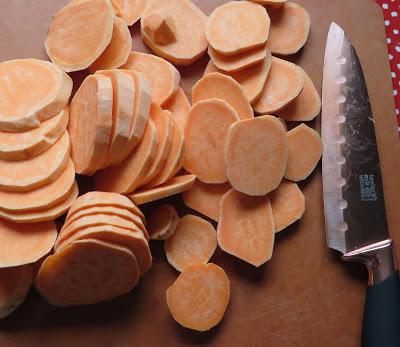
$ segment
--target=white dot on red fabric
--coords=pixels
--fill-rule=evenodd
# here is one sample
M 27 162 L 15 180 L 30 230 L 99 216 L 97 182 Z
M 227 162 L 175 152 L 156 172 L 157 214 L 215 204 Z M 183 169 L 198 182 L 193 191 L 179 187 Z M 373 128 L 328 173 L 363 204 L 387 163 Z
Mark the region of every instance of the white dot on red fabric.
M 393 59 L 393 55 L 389 54 L 389 60 L 392 60 Z
M 391 74 L 392 78 L 396 78 L 396 73 L 395 72 L 391 72 Z
M 396 107 L 396 114 L 398 115 L 400 113 L 398 109 Z
M 393 34 L 398 35 L 399 34 L 399 30 L 395 29 L 393 30 Z
M 391 14 L 392 17 L 397 17 L 398 15 L 399 14 L 395 11 L 391 12 Z
M 398 92 L 397 90 L 393 90 L 393 95 L 396 96 L 397 96 Z
M 392 41 L 391 40 L 391 38 L 387 38 L 387 42 L 389 45 Z
M 400 64 L 397 64 L 397 68 L 400 69 Z
M 388 4 L 384 3 L 382 6 L 383 9 L 388 9 L 389 5 L 388 7 Z
M 389 20 L 385 20 L 384 24 L 385 22 L 385 26 L 389 26 L 390 25 L 390 21 Z
M 396 46 L 395 49 L 397 52 L 400 52 L 400 47 L 398 46 Z

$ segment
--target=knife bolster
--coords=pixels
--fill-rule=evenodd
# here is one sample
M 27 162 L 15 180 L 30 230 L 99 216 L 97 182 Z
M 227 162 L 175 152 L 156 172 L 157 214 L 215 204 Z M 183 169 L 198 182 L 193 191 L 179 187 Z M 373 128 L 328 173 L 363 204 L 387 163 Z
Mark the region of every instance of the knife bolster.
M 382 282 L 394 274 L 397 270 L 394 249 L 392 240 L 388 239 L 350 252 L 343 255 L 343 260 L 348 261 L 361 262 L 367 267 L 369 275 L 368 285 L 373 285 Z

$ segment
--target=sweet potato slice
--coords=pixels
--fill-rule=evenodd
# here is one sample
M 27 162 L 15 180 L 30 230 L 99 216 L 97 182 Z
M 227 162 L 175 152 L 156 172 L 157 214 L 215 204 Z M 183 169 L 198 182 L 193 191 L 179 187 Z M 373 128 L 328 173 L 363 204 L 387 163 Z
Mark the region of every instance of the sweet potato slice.
M 214 253 L 217 246 L 217 241 L 216 232 L 211 223 L 199 217 L 192 215 L 187 215 L 181 218 L 174 234 L 164 242 L 164 246 L 168 262 L 178 271 L 182 272 L 187 267 L 194 264 L 206 264 L 211 258 Z
M 147 0 L 134 0 L 136 1 L 128 0 L 111 0 L 115 11 L 117 15 L 123 19 L 128 26 L 130 26 L 137 22 L 141 17 L 145 10 L 147 5 Z
M 114 17 L 113 32 L 111 40 L 108 46 L 94 63 L 89 67 L 89 71 L 93 73 L 98 70 L 107 70 L 119 68 L 127 62 L 128 57 L 132 50 L 132 40 L 131 35 L 129 29 L 123 20 L 117 17 Z
M 23 302 L 33 282 L 33 268 L 31 264 L 27 265 L 0 269 L 0 319 L 7 317 L 17 309 Z
M 285 129 L 276 117 L 272 116 L 262 116 L 247 120 L 238 122 L 232 125 L 229 129 L 225 145 L 224 154 L 226 172 L 229 182 L 234 189 L 248 195 L 255 196 L 262 196 L 270 192 L 278 187 L 285 173 L 288 160 L 288 140 Z
M 211 263 L 209 264 L 198 264 L 189 266 L 182 272 L 174 283 L 168 289 L 166 293 L 167 305 L 175 321 L 187 328 L 199 331 L 206 331 L 217 325 L 222 319 L 228 305 L 230 297 L 230 282 L 224 270 L 220 267 Z
M 184 135 L 177 123 L 173 118 L 170 118 L 171 123 L 172 127 L 172 142 L 168 156 L 166 162 L 157 176 L 153 178 L 150 182 L 140 188 L 144 190 L 150 189 L 161 185 L 166 182 L 174 176 L 182 167 L 183 162 L 184 146 Z
M 287 0 L 248 0 L 250 1 L 261 4 L 262 5 L 268 9 L 277 9 L 282 7 Z
M 64 305 L 92 304 L 112 299 L 125 294 L 134 288 L 139 279 L 138 266 L 135 257 L 128 248 L 105 242 L 94 240 L 79 240 L 65 248 L 62 252 L 49 256 L 42 264 L 37 277 L 37 288 L 49 301 Z
M 47 36 L 45 40 L 45 49 L 52 62 L 60 66 L 64 71 L 69 72 L 82 70 L 88 67 L 97 60 L 109 44 L 111 40 L 113 31 L 114 13 L 111 3 L 107 0 L 85 0 L 67 6 L 62 9 L 53 16 Z
M 130 129 L 134 112 L 135 92 L 135 85 L 133 79 L 130 75 L 119 70 L 100 70 L 96 73 L 102 75 L 109 77 L 112 81 L 113 93 L 113 106 L 112 117 L 111 140 L 108 149 L 107 157 L 103 165 L 104 168 L 120 162 L 125 159 L 124 152 L 130 140 Z
M 304 86 L 304 75 L 301 69 L 293 63 L 274 57 L 272 57 L 272 65 L 265 85 L 261 95 L 253 107 L 256 112 L 260 114 L 273 114 L 283 109 L 299 95 Z
M 189 0 L 159 0 L 150 2 L 142 19 L 141 34 L 143 40 L 148 47 L 158 55 L 176 65 L 190 65 L 203 56 L 207 48 L 208 43 L 205 34 L 205 24 L 208 17 Z
M 216 67 L 211 60 L 206 67 L 205 74 L 216 72 L 222 73 L 232 77 L 241 85 L 244 93 L 248 101 L 252 104 L 256 102 L 261 95 L 265 85 L 270 69 L 272 62 L 272 56 L 267 56 L 262 62 L 238 72 L 232 73 L 228 73 L 221 70 Z
M 208 53 L 214 65 L 218 68 L 224 71 L 229 72 L 237 72 L 244 69 L 263 61 L 267 56 L 267 55 L 271 55 L 270 51 L 267 49 L 266 45 L 264 45 L 249 51 L 230 56 L 225 56 L 218 53 L 210 46 L 208 49 Z
M 78 186 L 75 181 L 66 199 L 51 207 L 47 209 L 40 210 L 36 210 L 20 212 L 11 212 L 0 209 L 0 217 L 13 222 L 18 223 L 25 223 L 51 221 L 66 213 L 73 203 L 77 197 L 79 193 Z
M 206 36 L 209 43 L 214 50 L 224 55 L 234 55 L 264 45 L 267 41 L 269 33 L 270 21 L 268 14 L 264 8 L 258 4 L 253 3 L 246 1 L 231 1 L 216 8 L 209 17 L 206 26 Z
M 68 129 L 71 138 L 72 148 L 71 155 L 75 165 L 76 172 L 80 174 L 91 175 L 103 166 L 106 160 L 111 137 L 112 125 L 113 91 L 111 78 L 97 74 L 88 76 L 83 82 L 72 100 L 70 107 L 70 119 Z
M 66 107 L 55 116 L 41 123 L 39 127 L 28 131 L 15 133 L 3 132 L 0 131 L 0 160 L 11 161 L 25 160 L 30 159 L 46 151 L 61 137 L 66 130 L 69 118 L 69 111 L 68 107 Z
M 172 178 L 166 182 L 154 188 L 139 190 L 133 193 L 128 196 L 135 204 L 140 205 L 150 202 L 159 200 L 173 195 L 178 194 L 191 189 L 197 176 L 191 175 L 183 175 L 181 176 L 177 176 Z
M 78 231 L 67 238 L 61 241 L 56 249 L 56 253 L 62 252 L 65 248 L 79 240 L 93 239 L 126 247 L 132 252 L 135 257 L 139 267 L 139 274 L 141 275 L 148 271 L 152 263 L 152 258 L 148 244 L 142 232 L 138 229 L 134 233 L 133 231 L 110 225 L 101 225 L 86 228 Z
M 145 133 L 141 141 L 128 158 L 123 161 L 120 165 L 108 168 L 97 173 L 95 177 L 95 186 L 97 190 L 103 191 L 114 192 L 124 194 L 132 192 L 138 187 L 147 173 L 155 157 L 157 148 L 158 138 L 157 131 L 152 120 L 149 119 Z
M 232 189 L 223 196 L 221 204 L 221 209 L 217 232 L 218 244 L 224 251 L 256 267 L 259 267 L 270 259 L 273 251 L 275 230 L 271 204 L 268 196 L 256 197 L 249 196 Z
M 323 144 L 320 135 L 313 129 L 304 124 L 301 124 L 287 133 L 289 145 L 288 159 L 285 177 L 290 180 L 296 182 L 306 179 L 313 171 L 321 158 L 323 149 Z
M 140 73 L 149 80 L 152 86 L 153 94 L 153 102 L 161 106 L 174 96 L 178 88 L 180 80 L 180 75 L 177 69 L 170 63 L 162 58 L 149 54 L 137 52 L 132 52 L 129 56 L 127 63 L 121 68 L 136 71 Z
M 218 222 L 220 209 L 220 205 L 222 197 L 227 191 L 231 189 L 231 185 L 227 183 L 221 184 L 208 184 L 204 183 L 199 180 L 196 180 L 192 189 L 187 191 L 182 194 L 185 205 L 194 210 Z
M 279 232 L 298 220 L 302 217 L 305 211 L 305 198 L 303 194 L 296 183 L 284 180 L 277 189 L 270 194 L 270 198 L 271 204 L 275 225 L 275 232 Z
M 269 12 L 271 23 L 270 32 L 267 44 L 272 53 L 276 54 L 285 55 L 295 54 L 305 45 L 310 31 L 310 16 L 306 10 L 301 5 L 291 2 L 285 2 L 279 10 Z
M 193 86 L 192 93 L 192 101 L 194 105 L 197 102 L 214 98 L 226 101 L 237 113 L 240 119 L 246 119 L 253 118 L 254 116 L 252 108 L 245 95 L 241 85 L 231 77 L 217 72 L 215 73 L 211 73 L 206 75 Z
M 0 242 L 2 249 L 0 253 L 0 268 L 19 266 L 32 263 L 38 260 L 45 255 L 48 254 L 53 247 L 57 237 L 57 230 L 55 225 L 52 221 L 40 223 L 17 224 L 12 222 L 0 219 Z
M 285 130 L 287 131 L 288 129 L 286 121 L 282 118 L 278 117 L 277 116 L 278 121 L 283 125 Z
M 35 59 L 18 59 L 0 63 L 0 76 L 2 76 L 0 83 L 0 131 L 19 132 L 28 130 L 39 127 L 40 123 L 54 116 L 62 110 L 68 103 L 72 88 L 72 82 L 71 78 L 55 65 L 49 62 Z
M 187 125 L 185 129 L 185 143 L 184 160 L 183 165 L 186 170 L 196 175 L 203 183 L 225 183 L 227 180 L 226 171 L 224 163 L 224 147 L 229 128 L 229 126 L 239 120 L 238 114 L 229 104 L 222 100 L 216 99 L 210 99 L 195 103 L 190 112 Z
M 320 96 L 313 83 L 313 82 L 306 72 L 303 70 L 305 78 L 304 83 L 304 87 L 299 96 L 292 101 L 289 105 L 282 110 L 278 112 L 279 116 L 288 121 L 310 121 L 314 119 L 320 112 L 321 108 L 321 100 Z
M 75 171 L 73 163 L 70 158 L 69 161 L 65 169 L 57 179 L 49 184 L 33 190 L 24 192 L 12 192 L 0 191 L 0 205 L 2 210 L 14 212 L 33 211 L 37 210 L 47 209 L 66 199 L 70 192 L 75 180 Z
M 171 119 L 172 115 L 169 111 L 163 110 L 154 103 L 151 110 L 150 115 L 156 127 L 159 141 L 158 140 L 157 151 L 155 157 L 146 175 L 140 184 L 140 186 L 143 186 L 150 182 L 158 175 L 165 165 L 169 155 L 172 144 L 172 137 L 173 127 Z
M 183 89 L 179 87 L 176 93 L 173 98 L 168 101 L 164 106 L 164 110 L 165 109 L 171 112 L 174 118 L 183 132 L 187 122 L 188 115 L 190 111 L 191 105 Z
M 64 170 L 68 164 L 71 146 L 68 133 L 66 130 L 61 138 L 51 147 L 46 151 L 36 157 L 26 160 L 11 162 L 0 160 L 0 190 L 18 192 L 27 191 L 42 187 L 54 181 Z
M 167 205 L 160 205 L 151 210 L 147 218 L 148 222 L 148 231 L 151 239 L 158 240 L 165 240 L 172 236 L 175 232 L 180 219 L 177 212 L 173 206 Z

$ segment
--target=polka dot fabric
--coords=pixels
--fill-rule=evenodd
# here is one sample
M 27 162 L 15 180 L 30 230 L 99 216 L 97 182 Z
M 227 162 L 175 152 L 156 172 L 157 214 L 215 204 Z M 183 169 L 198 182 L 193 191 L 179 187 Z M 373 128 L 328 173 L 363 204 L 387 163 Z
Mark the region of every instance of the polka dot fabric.
M 376 0 L 382 7 L 384 16 L 387 35 L 387 40 L 389 52 L 389 58 L 391 66 L 392 73 L 393 89 L 393 94 L 395 98 L 396 104 L 396 109 L 397 119 L 399 126 L 399 132 L 400 130 L 400 58 L 400 1 L 396 0 Z

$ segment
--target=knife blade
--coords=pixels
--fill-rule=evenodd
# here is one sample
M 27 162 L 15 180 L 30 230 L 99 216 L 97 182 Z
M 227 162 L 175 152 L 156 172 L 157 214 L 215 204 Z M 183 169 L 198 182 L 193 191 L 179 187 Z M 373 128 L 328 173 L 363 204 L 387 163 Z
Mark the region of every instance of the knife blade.
M 322 162 L 323 190 L 326 232 L 328 246 L 342 253 L 344 260 L 359 261 L 365 264 L 369 272 L 369 284 L 364 312 L 363 331 L 362 342 L 364 346 L 400 346 L 400 283 L 394 260 L 392 243 L 388 230 L 380 164 L 375 132 L 374 120 L 369 99 L 368 91 L 363 72 L 357 53 L 343 29 L 335 23 L 331 23 L 328 34 L 325 54 L 323 79 L 321 128 L 324 150 Z

